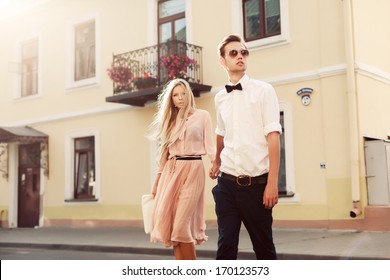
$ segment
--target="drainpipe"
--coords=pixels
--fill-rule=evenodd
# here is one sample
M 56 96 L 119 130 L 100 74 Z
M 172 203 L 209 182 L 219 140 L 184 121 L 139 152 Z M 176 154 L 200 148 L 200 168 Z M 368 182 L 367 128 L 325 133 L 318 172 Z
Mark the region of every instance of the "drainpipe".
M 350 217 L 354 218 L 357 216 L 361 215 L 360 193 L 359 174 L 359 143 L 358 122 L 356 88 L 355 63 L 354 40 L 353 11 L 352 6 L 353 0 L 343 0 L 344 26 L 346 62 L 347 90 L 349 121 L 349 133 L 350 155 L 351 182 L 352 196 L 352 209 L 350 212 Z

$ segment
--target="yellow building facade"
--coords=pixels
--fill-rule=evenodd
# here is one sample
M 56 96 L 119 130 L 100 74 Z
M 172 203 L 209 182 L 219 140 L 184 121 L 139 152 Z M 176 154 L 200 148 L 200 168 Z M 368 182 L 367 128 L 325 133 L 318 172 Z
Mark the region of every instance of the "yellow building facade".
M 254 1 L 232 0 L 171 0 L 167 1 L 149 0 L 89 0 L 85 1 L 41 0 L 31 1 L 17 0 L 0 5 L 0 175 L 0 222 L 3 227 L 66 226 L 126 226 L 142 224 L 141 195 L 150 192 L 156 172 L 156 144 L 145 138 L 156 109 L 154 100 L 169 74 L 161 65 L 162 55 L 177 54 L 189 56 L 196 64 L 185 71 L 199 96 L 196 100 L 197 107 L 210 111 L 215 126 L 214 96 L 227 82 L 227 75 L 218 63 L 217 44 L 228 34 L 240 34 L 246 38 L 250 55 L 247 73 L 253 78 L 269 82 L 275 87 L 279 100 L 283 124 L 282 183 L 279 203 L 274 209 L 274 225 L 282 227 L 312 227 L 390 230 L 390 166 L 374 176 L 366 171 L 374 166 L 390 165 L 390 148 L 387 141 L 390 137 L 390 71 L 389 56 L 390 34 L 385 28 L 390 22 L 385 13 L 390 9 L 389 0 L 377 0 L 374 5 L 368 1 L 348 0 L 258 0 Z M 212 226 L 216 219 L 211 191 L 216 182 L 206 178 L 206 220 Z M 130 69 L 125 83 L 109 78 L 107 68 L 124 64 Z M 135 84 L 135 78 L 145 75 L 156 77 L 159 82 L 146 90 Z M 183 52 L 160 47 L 177 39 L 185 45 Z M 204 158 L 206 170 L 211 164 Z M 262 19 L 268 28 L 261 29 Z M 373 176 L 384 180 L 370 181 Z

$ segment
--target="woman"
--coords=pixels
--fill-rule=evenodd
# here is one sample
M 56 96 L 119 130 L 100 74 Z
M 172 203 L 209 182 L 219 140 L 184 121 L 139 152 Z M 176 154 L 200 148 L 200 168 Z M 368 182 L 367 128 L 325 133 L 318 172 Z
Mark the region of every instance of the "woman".
M 177 260 L 190 259 L 196 259 L 195 245 L 200 244 L 206 241 L 204 216 L 203 218 L 204 204 L 205 173 L 201 155 L 208 155 L 212 162 L 215 154 L 211 118 L 207 111 L 196 109 L 193 93 L 187 81 L 180 79 L 176 79 L 169 82 L 158 98 L 158 111 L 152 124 L 153 138 L 160 142 L 159 159 L 159 166 L 153 190 L 155 201 L 151 232 L 151 242 L 163 242 L 166 247 L 172 246 Z

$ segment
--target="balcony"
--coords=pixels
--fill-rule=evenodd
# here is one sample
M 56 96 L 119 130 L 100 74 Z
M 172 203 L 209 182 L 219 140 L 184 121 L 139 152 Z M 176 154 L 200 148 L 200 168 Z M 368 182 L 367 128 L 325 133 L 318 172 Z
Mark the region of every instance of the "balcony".
M 113 61 L 111 67 L 107 72 L 113 82 L 113 96 L 107 97 L 105 101 L 136 106 L 144 106 L 147 101 L 156 101 L 158 95 L 168 81 L 174 78 L 182 78 L 186 80 L 190 83 L 195 97 L 199 97 L 201 92 L 207 92 L 211 90 L 211 86 L 203 84 L 202 69 L 202 47 L 175 40 L 153 46 L 120 54 L 113 55 Z

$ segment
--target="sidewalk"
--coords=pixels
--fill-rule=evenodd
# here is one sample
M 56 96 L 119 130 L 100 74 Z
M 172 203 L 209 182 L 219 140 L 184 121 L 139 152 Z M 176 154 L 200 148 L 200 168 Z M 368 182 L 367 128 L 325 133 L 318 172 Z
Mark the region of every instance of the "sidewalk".
M 5 247 L 30 247 L 56 249 L 65 249 L 91 251 L 151 254 L 172 254 L 172 249 L 166 249 L 160 244 L 149 243 L 149 235 L 145 234 L 142 228 L 133 227 L 129 228 L 70 228 L 46 227 L 33 229 L 21 228 L 12 229 L 6 228 L 0 228 L 0 248 Z M 373 259 L 390 260 L 390 232 L 366 232 L 351 230 L 296 229 L 275 228 L 274 233 L 274 240 L 279 259 L 290 260 L 308 260 L 363 259 L 368 260 Z M 216 227 L 205 230 L 210 239 L 204 244 L 197 246 L 197 256 L 213 259 L 216 251 L 218 234 Z M 255 259 L 248 233 L 243 229 L 241 233 L 239 248 L 239 259 Z

